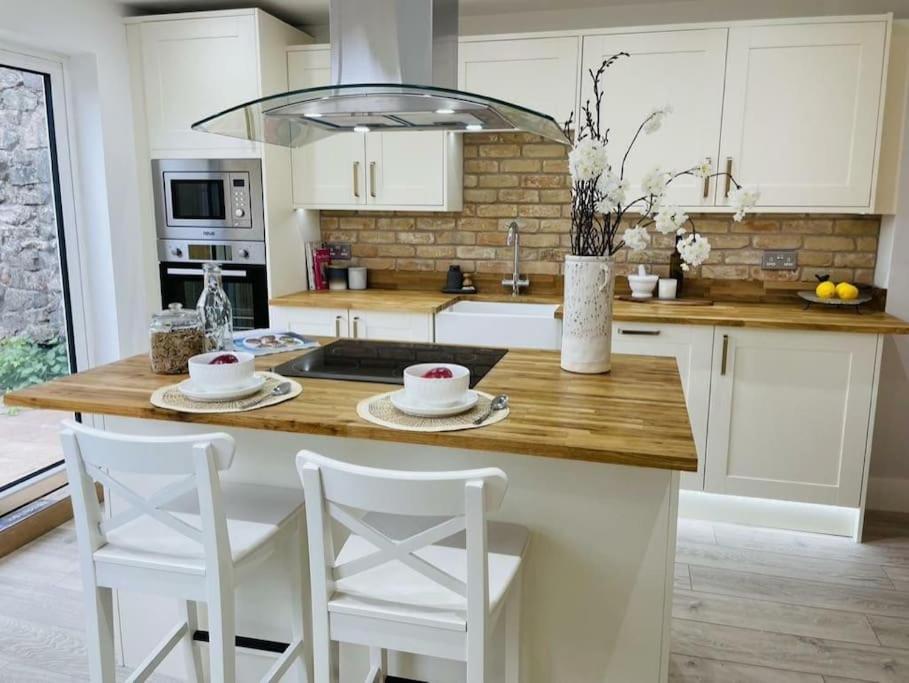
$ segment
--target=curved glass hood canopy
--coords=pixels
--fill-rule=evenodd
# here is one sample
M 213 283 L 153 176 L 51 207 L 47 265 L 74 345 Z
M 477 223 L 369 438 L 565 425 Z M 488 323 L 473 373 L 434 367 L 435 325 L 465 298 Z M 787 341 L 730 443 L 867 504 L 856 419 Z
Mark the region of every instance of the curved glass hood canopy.
M 550 116 L 498 99 L 457 90 L 458 38 L 458 0 L 330 0 L 331 84 L 269 96 L 233 107 L 192 124 L 194 130 L 292 147 L 300 146 L 331 135 L 355 132 L 457 131 L 525 131 L 565 144 L 571 143 L 560 127 Z
M 354 132 L 363 133 L 372 131 L 393 132 L 439 130 L 459 132 L 494 131 L 524 131 L 566 144 L 570 142 L 554 119 L 544 114 L 492 98 L 465 92 L 432 86 L 369 83 L 337 85 L 293 91 L 263 98 L 239 105 L 192 124 L 194 130 L 291 147 L 297 147 L 334 134 Z

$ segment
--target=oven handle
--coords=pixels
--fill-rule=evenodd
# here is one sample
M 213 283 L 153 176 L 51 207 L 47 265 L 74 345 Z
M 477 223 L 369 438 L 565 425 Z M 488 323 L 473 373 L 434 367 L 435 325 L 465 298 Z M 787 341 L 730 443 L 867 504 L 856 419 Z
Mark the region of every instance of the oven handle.
M 166 268 L 166 274 L 170 275 L 203 276 L 204 272 L 202 269 L 182 268 Z M 222 270 L 221 275 L 224 277 L 230 277 L 243 278 L 247 277 L 247 271 L 243 270 Z

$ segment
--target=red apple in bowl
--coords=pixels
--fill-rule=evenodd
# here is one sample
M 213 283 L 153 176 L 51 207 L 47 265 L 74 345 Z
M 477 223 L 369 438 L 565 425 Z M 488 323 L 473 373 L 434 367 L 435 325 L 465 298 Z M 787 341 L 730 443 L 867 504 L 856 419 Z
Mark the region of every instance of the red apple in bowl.
M 464 366 L 446 363 L 422 363 L 407 367 L 404 371 L 404 385 L 407 400 L 414 405 L 437 406 L 441 407 L 455 405 L 464 399 L 470 385 L 470 371 Z

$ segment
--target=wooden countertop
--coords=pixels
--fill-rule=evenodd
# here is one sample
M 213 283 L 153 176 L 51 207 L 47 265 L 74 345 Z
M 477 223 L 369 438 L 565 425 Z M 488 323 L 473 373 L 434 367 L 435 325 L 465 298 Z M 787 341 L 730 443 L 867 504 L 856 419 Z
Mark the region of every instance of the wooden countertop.
M 800 303 L 754 303 L 720 302 L 705 306 L 631 302 L 616 300 L 614 304 L 614 320 L 624 322 L 685 324 L 879 334 L 909 334 L 909 322 L 880 311 L 863 310 L 860 314 L 851 309 L 813 307 L 806 311 Z M 560 295 L 524 295 L 514 298 L 506 293 L 482 293 L 475 295 L 452 295 L 423 291 L 373 289 L 360 291 L 324 292 L 303 292 L 273 299 L 270 304 L 281 306 L 319 307 L 436 313 L 461 300 L 531 303 L 563 303 Z M 554 315 L 561 319 L 561 306 Z
M 365 290 L 335 290 L 304 291 L 270 300 L 270 305 L 277 306 L 352 309 L 433 314 L 446 308 L 459 298 L 457 295 L 444 294 L 439 292 L 423 291 L 369 289 Z
M 243 413 L 198 415 L 172 412 L 151 406 L 149 399 L 153 390 L 184 378 L 152 374 L 147 356 L 138 356 L 5 395 L 5 405 L 150 419 L 419 444 L 686 471 L 697 470 L 697 456 L 675 359 L 622 355 L 613 355 L 613 371 L 607 375 L 578 375 L 561 371 L 556 351 L 510 351 L 476 387 L 491 394 L 507 393 L 511 399 L 511 413 L 506 420 L 487 427 L 457 432 L 424 433 L 390 430 L 364 421 L 355 414 L 359 400 L 389 390 L 391 385 L 306 378 L 299 378 L 304 390 L 299 397 L 281 404 Z M 256 364 L 266 370 L 295 355 L 283 354 L 262 358 Z

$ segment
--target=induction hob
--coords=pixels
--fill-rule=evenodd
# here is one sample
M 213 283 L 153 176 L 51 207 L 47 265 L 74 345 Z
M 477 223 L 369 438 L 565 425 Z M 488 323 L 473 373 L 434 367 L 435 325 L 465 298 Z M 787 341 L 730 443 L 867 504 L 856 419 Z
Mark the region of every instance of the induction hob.
M 403 372 L 406 367 L 418 363 L 451 363 L 466 366 L 470 371 L 470 388 L 474 387 L 507 353 L 506 349 L 356 339 L 340 339 L 306 353 L 275 368 L 274 372 L 287 377 L 307 377 L 398 384 L 403 384 Z

